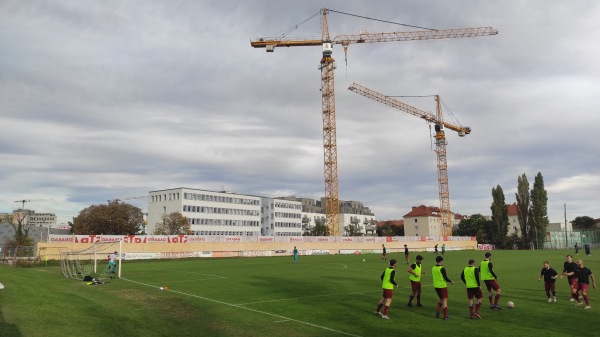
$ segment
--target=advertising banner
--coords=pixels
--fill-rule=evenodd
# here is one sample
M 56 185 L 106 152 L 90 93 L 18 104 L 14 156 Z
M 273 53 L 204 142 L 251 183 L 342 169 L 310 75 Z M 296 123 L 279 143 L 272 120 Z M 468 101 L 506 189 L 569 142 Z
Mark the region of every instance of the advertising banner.
M 477 244 L 478 250 L 494 250 L 495 248 L 496 247 L 492 244 Z

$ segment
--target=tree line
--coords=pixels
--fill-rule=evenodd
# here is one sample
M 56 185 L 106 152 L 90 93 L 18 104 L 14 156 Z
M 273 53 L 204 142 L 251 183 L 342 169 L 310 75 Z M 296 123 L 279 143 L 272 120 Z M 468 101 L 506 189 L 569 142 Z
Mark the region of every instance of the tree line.
M 491 189 L 492 203 L 490 207 L 491 213 L 491 219 L 486 218 L 480 214 L 475 214 L 460 222 L 456 231 L 456 235 L 476 236 L 479 243 L 489 243 L 501 248 L 530 248 L 533 244 L 536 248 L 543 249 L 548 225 L 547 204 L 548 199 L 542 175 L 539 171 L 535 177 L 533 187 L 529 190 L 529 183 L 525 172 L 517 178 L 517 190 L 515 194 L 518 223 L 512 234 L 508 235 L 510 228 L 507 205 L 503 188 L 499 185 Z

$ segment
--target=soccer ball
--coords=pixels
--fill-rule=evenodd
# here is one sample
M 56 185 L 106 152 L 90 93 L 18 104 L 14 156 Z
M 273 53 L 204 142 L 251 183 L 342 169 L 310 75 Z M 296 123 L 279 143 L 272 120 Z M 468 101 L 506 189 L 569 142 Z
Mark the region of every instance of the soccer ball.
M 507 307 L 512 309 L 512 307 L 513 309 L 515 305 L 514 302 L 510 301 L 507 302 Z
M 367 260 L 364 259 L 361 261 L 365 262 Z

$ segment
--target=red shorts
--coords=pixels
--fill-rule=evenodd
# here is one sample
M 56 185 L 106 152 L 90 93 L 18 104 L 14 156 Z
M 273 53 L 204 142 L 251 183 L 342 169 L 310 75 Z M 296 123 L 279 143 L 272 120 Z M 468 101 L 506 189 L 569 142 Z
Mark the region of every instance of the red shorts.
M 589 287 L 589 284 L 583 283 L 578 283 L 575 289 L 582 292 L 586 292 L 586 294 Z
M 447 288 L 435 288 L 435 290 L 437 294 L 440 299 L 447 299 L 448 297 L 448 293 Z
M 388 298 L 391 299 L 393 294 L 393 289 L 383 289 L 383 293 L 382 297 L 384 298 Z
M 545 290 L 546 292 L 551 291 L 555 291 L 555 282 L 545 282 Z
M 411 280 L 411 286 L 412 292 L 420 292 L 421 290 L 421 282 L 418 282 Z
M 578 283 L 578 279 L 576 278 L 571 278 L 573 279 L 568 279 L 568 282 L 571 288 L 576 288 Z
M 468 299 L 471 299 L 475 297 L 475 298 L 480 299 L 483 297 L 481 288 L 479 287 L 477 288 L 467 288 L 467 295 Z
M 496 290 L 500 289 L 500 287 L 497 281 L 498 280 L 486 280 L 484 281 L 486 285 L 488 291 L 491 291 L 492 289 Z

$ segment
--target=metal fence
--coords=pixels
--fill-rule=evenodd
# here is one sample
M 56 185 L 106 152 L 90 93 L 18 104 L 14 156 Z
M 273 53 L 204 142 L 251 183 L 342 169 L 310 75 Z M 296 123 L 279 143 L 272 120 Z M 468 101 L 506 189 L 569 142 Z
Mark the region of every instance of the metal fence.
M 577 230 L 565 232 L 566 231 L 556 232 L 551 232 L 547 235 L 544 247 L 546 249 L 557 249 L 574 248 L 575 242 L 581 250 L 586 244 L 592 247 L 599 246 L 600 230 L 592 229 L 594 230 Z

